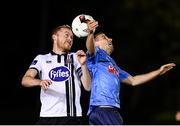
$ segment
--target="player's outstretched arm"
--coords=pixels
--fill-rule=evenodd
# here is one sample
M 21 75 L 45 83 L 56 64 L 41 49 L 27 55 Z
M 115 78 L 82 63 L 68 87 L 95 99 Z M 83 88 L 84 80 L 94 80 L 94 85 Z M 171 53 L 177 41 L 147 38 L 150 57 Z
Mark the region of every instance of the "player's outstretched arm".
M 123 83 L 129 84 L 134 86 L 138 85 L 143 84 L 159 76 L 164 74 L 176 66 L 174 63 L 170 63 L 163 65 L 158 69 L 145 74 L 138 75 L 134 76 L 130 76 L 124 80 L 123 79 Z

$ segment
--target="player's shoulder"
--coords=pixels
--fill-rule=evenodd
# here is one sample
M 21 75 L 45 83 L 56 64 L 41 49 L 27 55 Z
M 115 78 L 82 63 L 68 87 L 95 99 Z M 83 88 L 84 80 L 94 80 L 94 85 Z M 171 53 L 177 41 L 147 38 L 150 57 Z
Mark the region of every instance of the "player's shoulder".
M 40 55 L 39 53 L 36 57 L 40 59 L 45 59 L 52 56 L 51 53 L 45 53 L 43 54 L 42 52 Z

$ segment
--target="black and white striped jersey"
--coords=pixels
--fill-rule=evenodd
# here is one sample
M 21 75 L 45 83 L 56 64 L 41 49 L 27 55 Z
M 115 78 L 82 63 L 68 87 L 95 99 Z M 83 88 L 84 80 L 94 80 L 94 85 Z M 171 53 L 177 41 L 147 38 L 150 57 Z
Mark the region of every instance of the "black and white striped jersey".
M 47 90 L 41 89 L 40 97 L 41 103 L 40 117 L 63 117 L 72 116 L 70 117 L 82 116 L 82 109 L 80 104 L 81 88 L 81 83 L 80 78 L 82 75 L 81 65 L 80 64 L 75 53 L 69 53 L 61 55 L 55 54 L 55 53 L 51 51 L 50 53 L 43 55 L 37 55 L 36 57 L 31 64 L 29 68 L 31 69 L 35 69 L 38 71 L 39 75 L 42 80 L 47 79 L 51 80 L 52 84 L 48 88 Z

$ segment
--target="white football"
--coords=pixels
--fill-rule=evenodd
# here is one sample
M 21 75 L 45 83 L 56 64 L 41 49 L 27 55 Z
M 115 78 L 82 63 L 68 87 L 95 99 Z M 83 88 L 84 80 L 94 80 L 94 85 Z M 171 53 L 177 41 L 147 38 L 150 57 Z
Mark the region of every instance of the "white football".
M 84 14 L 81 14 L 77 16 L 73 19 L 72 24 L 72 30 L 75 35 L 80 38 L 81 37 L 86 37 L 88 35 L 87 30 L 88 26 L 87 28 L 87 22 L 91 20 L 94 20 L 92 16 Z

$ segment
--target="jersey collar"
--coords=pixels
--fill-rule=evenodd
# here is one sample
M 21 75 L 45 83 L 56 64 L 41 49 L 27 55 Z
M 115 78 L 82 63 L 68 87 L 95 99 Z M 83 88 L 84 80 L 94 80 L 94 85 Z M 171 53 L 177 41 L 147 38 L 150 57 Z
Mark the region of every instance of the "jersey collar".
M 67 55 L 68 53 L 61 54 L 61 55 L 56 53 L 52 51 L 51 52 L 50 51 L 51 55 L 59 55 L 59 56 L 63 55 Z

